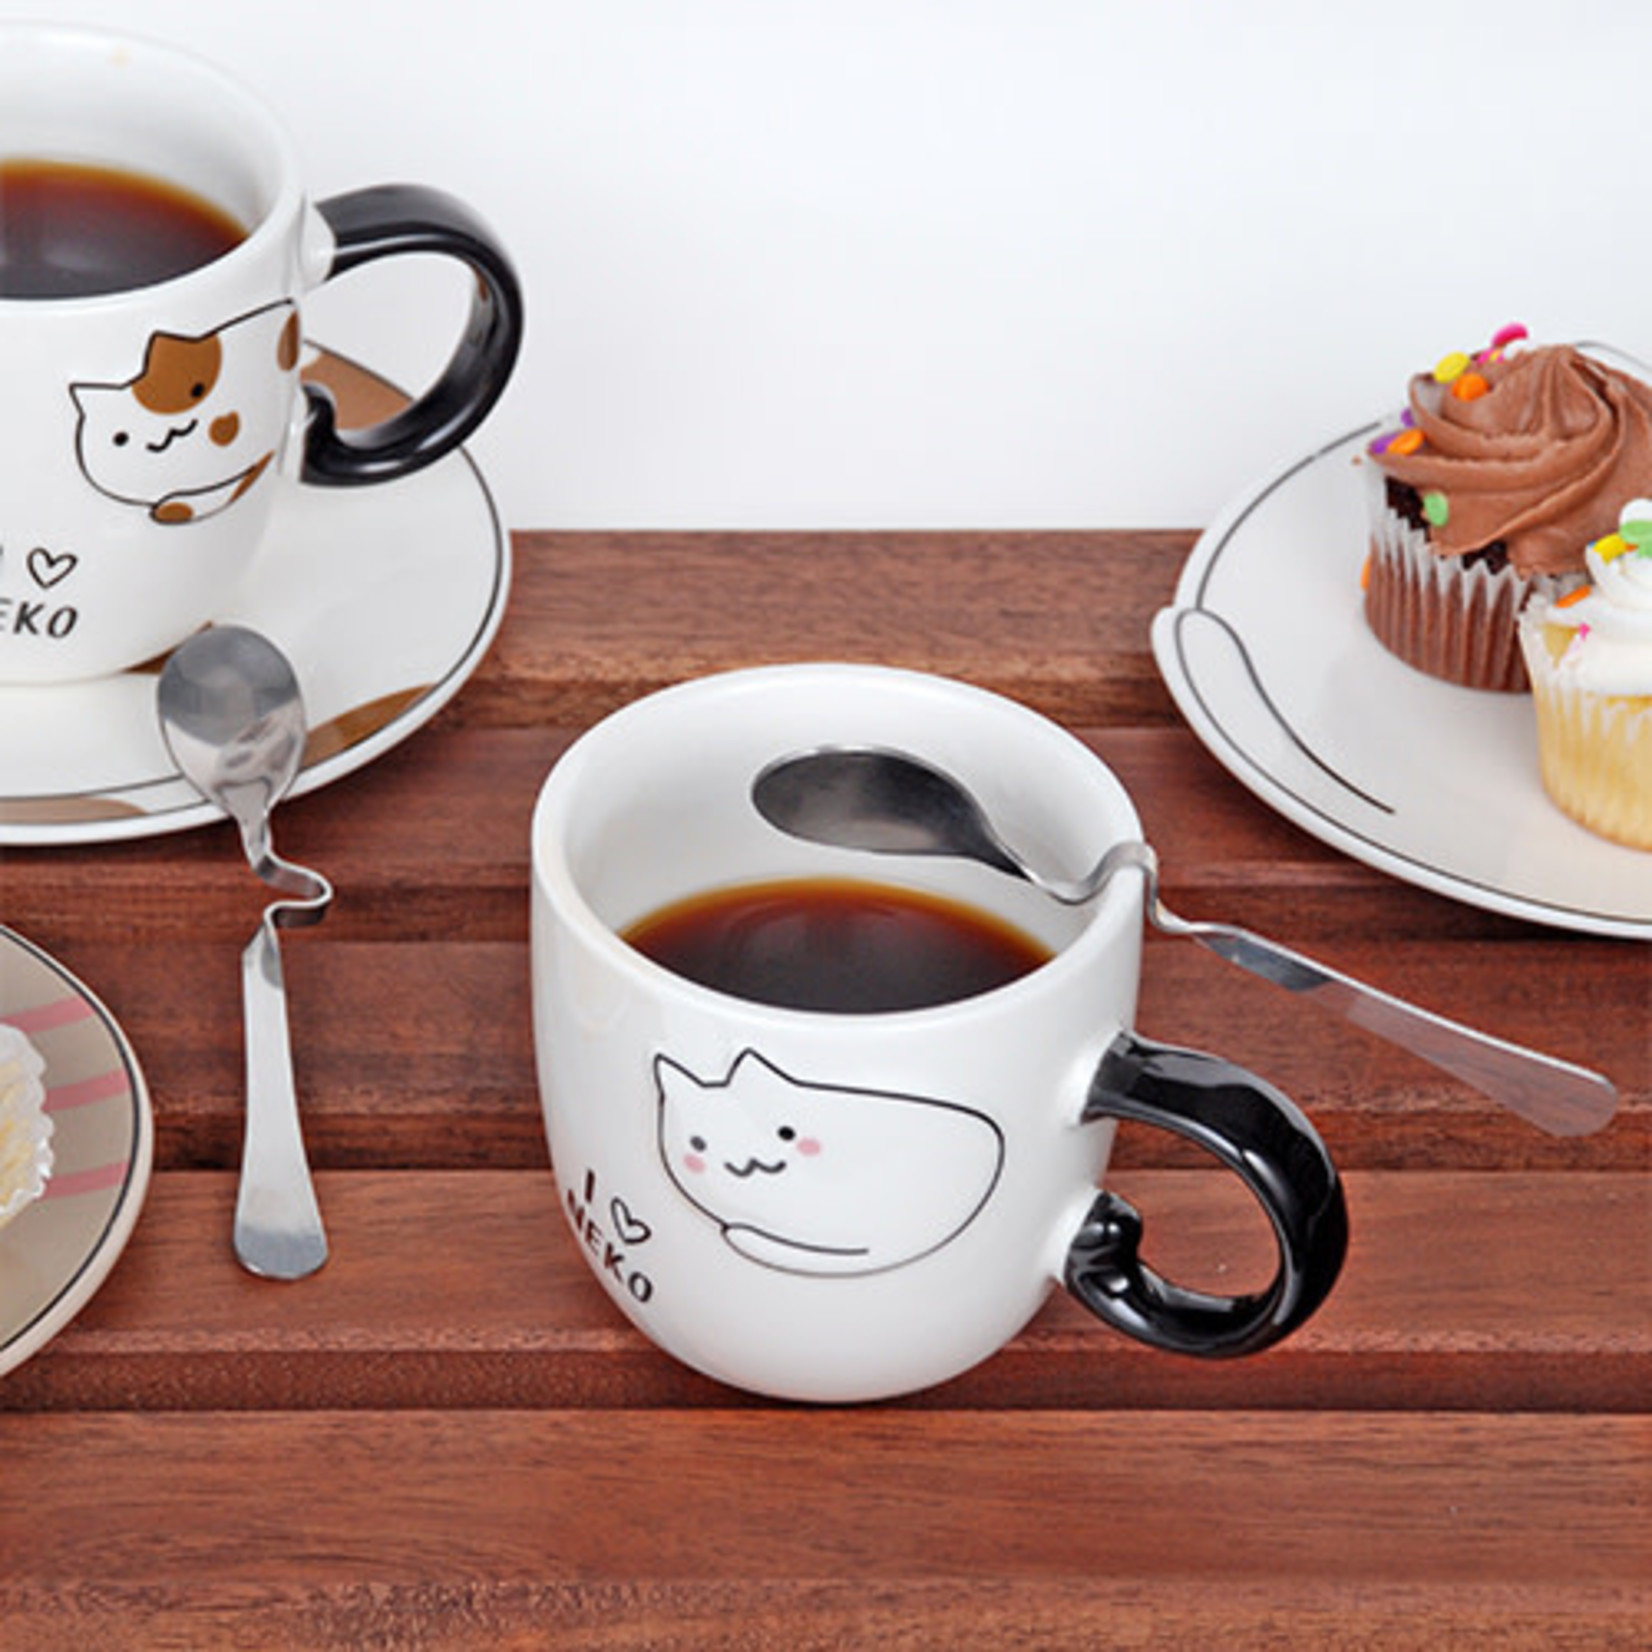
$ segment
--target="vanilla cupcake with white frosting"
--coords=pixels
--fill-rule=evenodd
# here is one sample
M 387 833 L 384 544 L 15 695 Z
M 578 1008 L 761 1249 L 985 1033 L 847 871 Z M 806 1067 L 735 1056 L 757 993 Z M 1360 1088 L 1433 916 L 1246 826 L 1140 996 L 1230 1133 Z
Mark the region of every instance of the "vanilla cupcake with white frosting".
M 24 1034 L 10 1024 L 0 1023 L 0 1228 L 43 1193 L 52 1168 L 51 1120 L 45 1112 L 44 1061 Z
M 1621 509 L 1619 529 L 1588 545 L 1585 558 L 1590 584 L 1557 599 L 1532 601 L 1521 618 L 1521 642 L 1536 704 L 1541 772 L 1546 791 L 1565 812 L 1602 837 L 1652 851 L 1652 499 L 1637 498 Z

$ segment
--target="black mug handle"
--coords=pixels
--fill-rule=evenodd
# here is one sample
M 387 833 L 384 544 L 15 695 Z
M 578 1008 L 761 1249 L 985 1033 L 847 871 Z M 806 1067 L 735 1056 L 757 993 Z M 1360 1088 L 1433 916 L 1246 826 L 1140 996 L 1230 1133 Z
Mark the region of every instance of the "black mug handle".
M 485 225 L 464 203 L 440 191 L 419 185 L 384 185 L 341 194 L 319 202 L 316 209 L 332 230 L 337 244 L 327 279 L 379 258 L 405 253 L 435 253 L 460 259 L 475 275 L 468 319 L 456 349 L 436 383 L 408 407 L 368 430 L 341 432 L 332 397 L 324 387 L 305 383 L 310 415 L 300 473 L 301 481 L 326 487 L 375 483 L 410 474 L 446 455 L 474 431 L 502 393 L 520 351 L 524 322 L 523 294 L 512 264 Z
M 1229 1062 L 1203 1053 L 1154 1044 L 1127 1030 L 1114 1041 L 1096 1072 L 1083 1114 L 1086 1121 L 1108 1117 L 1134 1120 L 1167 1129 L 1203 1147 L 1244 1180 L 1272 1222 L 1278 1249 L 1278 1268 L 1269 1287 L 1251 1296 L 1225 1297 L 1190 1291 L 1161 1278 L 1140 1259 L 1142 1217 L 1127 1201 L 1101 1190 L 1067 1253 L 1064 1282 L 1074 1295 L 1102 1320 L 1155 1347 L 1210 1358 L 1254 1353 L 1288 1336 L 1322 1304 L 1335 1282 L 1347 1251 L 1348 1221 L 1343 1187 L 1324 1143 L 1301 1111 L 1283 1093 Z

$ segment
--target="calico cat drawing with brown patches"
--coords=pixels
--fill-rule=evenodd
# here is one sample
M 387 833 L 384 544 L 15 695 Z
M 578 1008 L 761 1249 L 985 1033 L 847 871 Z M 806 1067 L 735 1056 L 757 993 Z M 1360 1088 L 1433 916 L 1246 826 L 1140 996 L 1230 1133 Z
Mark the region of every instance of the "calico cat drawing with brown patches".
M 150 337 L 141 370 L 125 383 L 75 383 L 70 390 L 80 414 L 76 448 L 82 471 L 99 491 L 122 502 L 143 507 L 157 523 L 182 525 L 206 519 L 234 504 L 270 469 L 283 443 L 300 355 L 298 311 L 290 301 L 268 306 L 196 338 L 157 332 Z

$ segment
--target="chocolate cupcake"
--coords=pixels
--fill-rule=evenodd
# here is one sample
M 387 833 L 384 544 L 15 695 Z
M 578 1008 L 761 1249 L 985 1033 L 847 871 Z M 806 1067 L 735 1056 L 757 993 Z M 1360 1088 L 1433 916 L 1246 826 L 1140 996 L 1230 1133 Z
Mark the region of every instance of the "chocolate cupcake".
M 1371 554 L 1367 564 L 1365 611 L 1372 630 L 1389 650 L 1415 668 L 1454 684 L 1502 691 L 1523 691 L 1528 685 L 1517 629 L 1520 612 L 1535 595 L 1552 600 L 1584 581 L 1583 547 L 1614 528 L 1622 500 L 1652 492 L 1652 387 L 1569 346 L 1520 347 L 1525 328 L 1506 327 L 1478 354 L 1455 353 L 1412 380 L 1401 420 L 1371 443 L 1366 456 Z

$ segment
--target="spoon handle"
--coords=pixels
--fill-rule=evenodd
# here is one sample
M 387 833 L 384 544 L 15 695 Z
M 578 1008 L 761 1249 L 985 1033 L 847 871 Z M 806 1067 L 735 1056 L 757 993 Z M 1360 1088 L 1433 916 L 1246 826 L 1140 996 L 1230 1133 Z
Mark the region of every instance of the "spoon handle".
M 292 1062 L 284 978 L 275 923 L 267 916 L 242 954 L 246 1076 L 246 1121 L 239 1192 L 234 1225 L 235 1250 L 243 1265 L 256 1274 L 277 1279 L 299 1279 L 317 1270 L 327 1259 L 328 1247 L 303 1145 Z
M 1236 927 L 1177 919 L 1160 908 L 1158 916 L 1169 921 L 1163 926 L 1194 939 L 1228 961 L 1332 1011 L 1460 1079 L 1552 1135 L 1585 1135 L 1609 1123 L 1617 1106 L 1617 1091 L 1605 1076 L 1471 1029 L 1336 971 L 1279 944 Z

